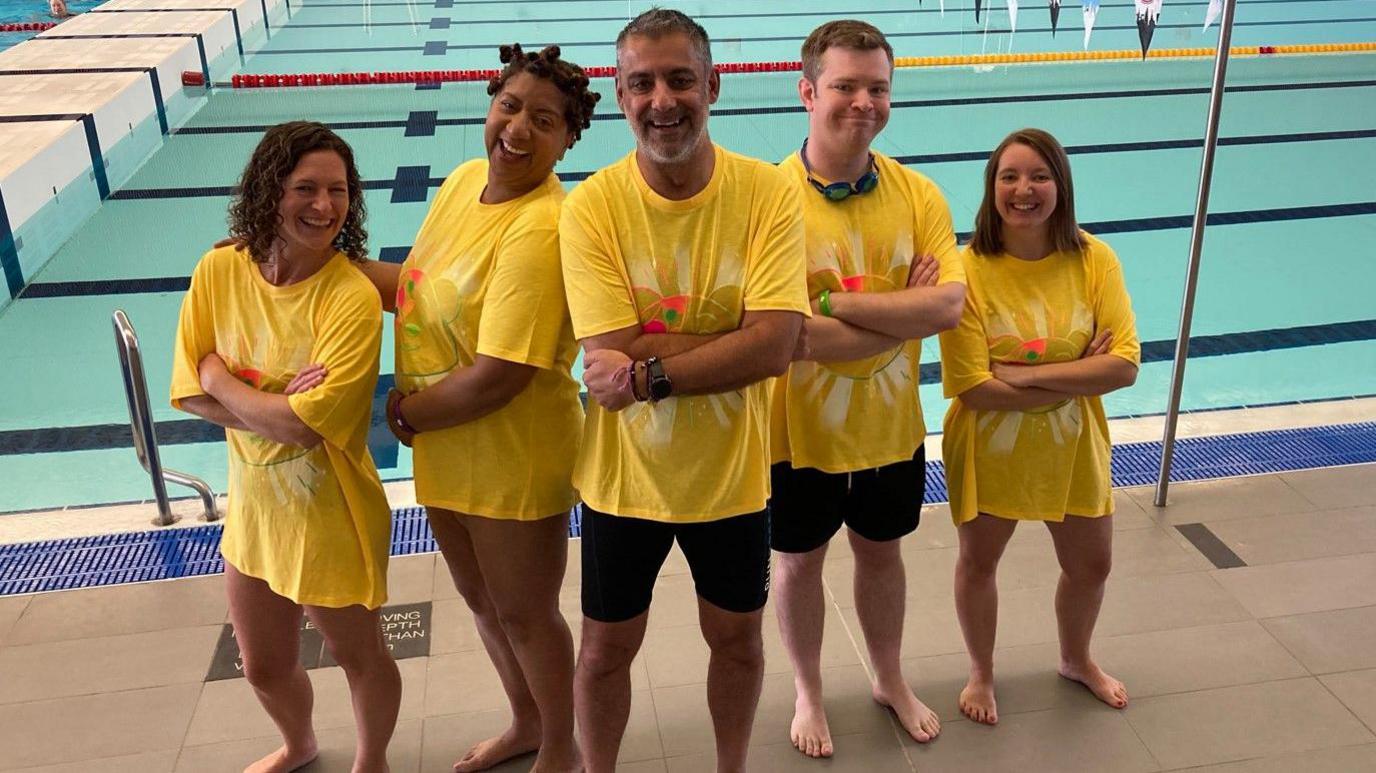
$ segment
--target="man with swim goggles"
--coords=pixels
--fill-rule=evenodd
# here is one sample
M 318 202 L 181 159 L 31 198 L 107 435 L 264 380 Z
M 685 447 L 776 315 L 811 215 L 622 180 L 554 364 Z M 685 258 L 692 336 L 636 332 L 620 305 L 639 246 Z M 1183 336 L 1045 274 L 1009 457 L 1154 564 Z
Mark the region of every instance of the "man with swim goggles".
M 874 698 L 892 709 L 907 732 L 918 742 L 928 742 L 940 732 L 939 718 L 913 694 L 899 666 L 906 588 L 899 540 L 917 528 L 924 490 L 924 426 L 918 396 L 920 339 L 956 325 L 963 309 L 965 285 L 948 206 L 933 182 L 869 147 L 889 119 L 894 54 L 880 31 L 861 21 L 839 20 L 817 27 L 803 45 L 800 96 L 809 116 L 808 140 L 779 165 L 798 188 L 804 215 L 809 295 L 814 315 L 805 322 L 806 340 L 786 375 L 776 381 L 772 412 L 771 543 L 777 557 L 775 576 L 781 637 L 794 669 L 796 700 L 790 735 L 794 746 L 810 757 L 830 757 L 834 751 L 822 700 L 821 657 L 824 609 L 822 569 L 828 543 L 844 522 L 856 563 L 855 604 L 875 671 Z

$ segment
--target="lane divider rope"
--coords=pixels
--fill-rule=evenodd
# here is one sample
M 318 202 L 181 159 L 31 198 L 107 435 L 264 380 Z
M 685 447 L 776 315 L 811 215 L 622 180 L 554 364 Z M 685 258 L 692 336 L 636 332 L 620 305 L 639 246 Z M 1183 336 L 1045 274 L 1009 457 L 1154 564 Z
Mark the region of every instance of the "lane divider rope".
M 487 81 L 501 73 L 496 69 L 469 69 L 381 72 L 278 74 L 237 74 L 227 82 L 215 82 L 214 86 L 236 88 L 266 88 L 404 84 Z M 1141 59 L 1139 49 L 1120 50 L 1016 53 L 907 57 L 895 58 L 895 67 L 912 68 Z M 1376 42 L 1264 46 L 1239 46 L 1229 49 L 1232 57 L 1364 53 L 1376 52 Z M 714 67 L 719 74 L 732 74 L 772 72 L 801 72 L 801 61 L 766 62 L 721 63 Z M 1211 58 L 1216 51 L 1211 48 L 1156 49 L 1148 52 L 1145 59 Z M 592 66 L 584 69 L 589 78 L 614 78 L 615 66 Z M 183 84 L 194 86 L 204 85 L 199 73 L 184 73 Z

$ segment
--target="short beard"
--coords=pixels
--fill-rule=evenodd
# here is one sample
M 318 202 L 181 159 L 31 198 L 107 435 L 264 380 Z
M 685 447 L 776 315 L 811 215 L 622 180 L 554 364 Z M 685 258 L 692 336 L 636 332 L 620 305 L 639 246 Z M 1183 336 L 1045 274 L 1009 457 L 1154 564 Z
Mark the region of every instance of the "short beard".
M 690 142 L 686 142 L 676 153 L 670 154 L 662 153 L 647 137 L 643 127 L 637 127 L 633 131 L 637 141 L 637 147 L 639 151 L 644 153 L 654 163 L 664 165 L 675 165 L 685 163 L 698 148 L 703 141 L 707 134 L 705 121 Z

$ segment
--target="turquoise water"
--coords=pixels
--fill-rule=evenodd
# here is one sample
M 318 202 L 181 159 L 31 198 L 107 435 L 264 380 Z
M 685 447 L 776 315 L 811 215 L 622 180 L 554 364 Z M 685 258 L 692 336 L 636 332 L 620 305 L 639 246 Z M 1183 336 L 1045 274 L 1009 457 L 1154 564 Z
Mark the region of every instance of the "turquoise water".
M 33 283 L 58 290 L 53 297 L 22 297 L 0 312 L 0 472 L 0 511 L 147 498 L 150 487 L 127 445 L 127 419 L 109 328 L 110 311 L 125 308 L 142 336 L 157 420 L 184 419 L 163 403 L 180 292 L 149 292 L 147 280 L 187 276 L 206 246 L 223 233 L 227 194 L 264 125 L 299 117 L 331 122 L 354 147 L 364 179 L 379 183 L 368 195 L 372 251 L 409 246 L 429 203 L 391 201 L 399 167 L 423 167 L 433 180 L 482 150 L 481 124 L 488 100 L 479 84 L 447 84 L 437 91 L 398 86 L 214 92 L 205 106 L 97 210 Z M 1207 231 L 1194 334 L 1218 337 L 1195 346 L 1183 406 L 1192 411 L 1375 393 L 1376 193 L 1376 57 L 1368 55 L 1236 59 L 1232 62 L 1210 211 L 1240 215 Z M 1175 219 L 1192 213 L 1201 151 L 1187 142 L 1202 137 L 1211 62 L 1156 60 L 904 71 L 895 74 L 895 110 L 878 149 L 907 157 L 946 191 L 958 231 L 968 231 L 979 200 L 983 157 L 1007 131 L 1027 124 L 1048 128 L 1071 148 L 1081 222 L 1097 225 L 1123 261 L 1142 339 L 1162 351 L 1175 333 L 1190 232 Z M 565 42 L 566 55 L 585 64 L 612 64 L 611 40 L 627 18 L 649 3 L 591 1 L 455 3 L 452 9 L 405 3 L 294 3 L 290 22 L 248 59 L 243 72 L 370 71 L 493 67 L 497 42 Z M 705 0 L 670 4 L 698 14 L 713 35 L 717 61 L 795 59 L 802 36 L 825 19 L 851 15 L 869 19 L 891 33 L 899 55 L 1076 49 L 1080 44 L 1080 15 L 1068 4 L 1053 39 L 1044 7 L 1023 6 L 1011 43 L 1002 6 L 988 11 L 988 33 L 966 8 L 874 0 L 842 13 L 817 4 Z M 796 99 L 796 74 L 727 75 L 709 128 L 715 141 L 742 153 L 777 160 L 796 149 L 807 128 Z M 1376 40 L 1376 7 L 1368 0 L 1253 0 L 1239 4 L 1235 45 Z M 569 175 L 590 172 L 624 155 L 633 143 L 608 94 L 599 119 L 558 168 Z M 1170 363 L 1145 363 L 1136 386 L 1106 398 L 1110 416 L 1143 415 L 1164 411 Z M 1199 31 L 1206 2 L 1167 4 L 1154 40 L 1157 47 L 1214 45 L 1216 30 Z M 202 475 L 224 489 L 223 444 L 170 442 L 163 449 L 165 464 Z M 1136 48 L 1138 36 L 1128 4 L 1104 3 L 1092 49 Z M 927 425 L 938 430 L 945 405 L 937 385 L 922 386 Z M 404 136 L 408 116 L 434 110 L 440 123 L 431 136 Z M 378 453 L 384 479 L 409 477 L 409 455 Z M 78 283 L 120 282 L 92 295 L 72 295 Z M 82 450 L 56 450 L 54 437 L 81 443 Z M 424 55 L 426 42 L 444 41 L 445 54 Z M 924 362 L 937 362 L 935 340 L 925 346 Z M 382 371 L 391 371 L 390 326 Z M 430 29 L 434 18 L 452 19 L 450 29 Z M 166 425 L 165 442 L 182 426 Z

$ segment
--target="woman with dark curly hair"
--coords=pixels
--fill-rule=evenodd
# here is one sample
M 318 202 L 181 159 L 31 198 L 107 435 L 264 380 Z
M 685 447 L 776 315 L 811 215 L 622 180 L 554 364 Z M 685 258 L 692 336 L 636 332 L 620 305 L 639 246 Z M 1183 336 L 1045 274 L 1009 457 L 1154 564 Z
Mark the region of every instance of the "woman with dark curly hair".
M 248 162 L 230 213 L 230 231 L 239 243 L 210 251 L 200 260 L 183 302 L 174 355 L 171 399 L 174 406 L 225 427 L 229 449 L 229 509 L 221 542 L 231 617 L 246 677 L 284 738 L 284 746 L 247 768 L 251 771 L 290 771 L 316 758 L 317 746 L 311 723 L 312 686 L 297 657 L 302 610 L 322 635 L 350 684 L 358 732 L 354 771 L 387 771 L 386 750 L 399 710 L 401 681 L 379 627 L 379 610 L 385 600 L 391 513 L 366 444 L 381 343 L 381 310 L 374 288 L 351 264 L 366 259 L 362 187 L 349 145 L 320 123 L 292 122 L 269 128 Z
M 560 58 L 557 45 L 532 54 L 515 45 L 500 48 L 504 69 L 487 85 L 491 100 L 484 131 L 486 157 L 461 164 L 444 182 L 402 267 L 369 261 L 365 268 L 395 315 L 397 391 L 389 396 L 387 415 L 393 432 L 413 449 L 416 500 L 427 507 L 430 523 L 456 585 L 474 615 L 482 639 L 512 705 L 513 723 L 502 735 L 478 743 L 453 767 L 458 772 L 481 770 L 538 748 L 534 771 L 580 770 L 573 732 L 573 645 L 557 601 L 567 559 L 568 513 L 578 500 L 570 479 L 584 420 L 576 384 L 570 375 L 577 348 L 565 302 L 556 229 L 563 192 L 553 168 L 588 126 L 597 98 L 581 68 Z

